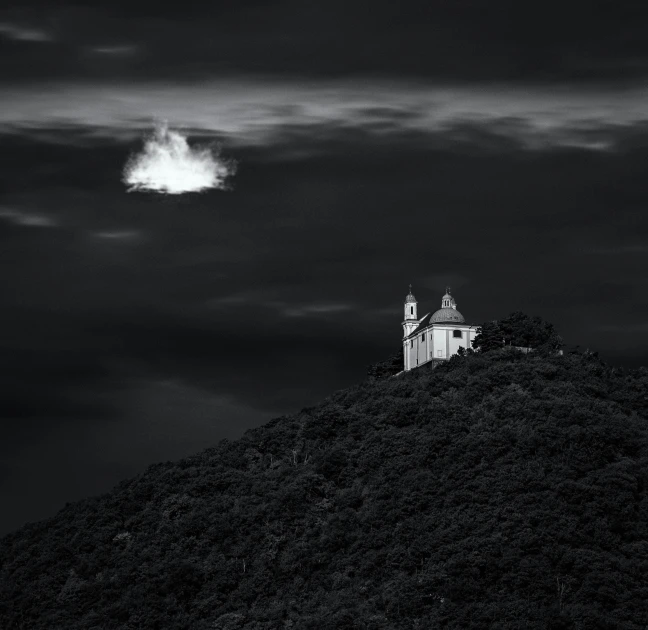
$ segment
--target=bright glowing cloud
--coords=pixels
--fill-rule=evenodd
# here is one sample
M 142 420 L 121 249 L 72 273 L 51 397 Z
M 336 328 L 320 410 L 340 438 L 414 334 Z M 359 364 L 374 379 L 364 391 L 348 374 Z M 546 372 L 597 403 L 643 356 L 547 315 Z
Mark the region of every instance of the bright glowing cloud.
M 128 191 L 144 191 L 168 194 L 179 194 L 226 188 L 226 180 L 234 171 L 234 163 L 222 159 L 213 147 L 205 146 L 190 147 L 185 137 L 180 132 L 169 130 L 165 122 L 157 126 L 154 133 L 146 140 L 143 150 L 130 158 L 125 166 L 123 180 L 128 187 Z

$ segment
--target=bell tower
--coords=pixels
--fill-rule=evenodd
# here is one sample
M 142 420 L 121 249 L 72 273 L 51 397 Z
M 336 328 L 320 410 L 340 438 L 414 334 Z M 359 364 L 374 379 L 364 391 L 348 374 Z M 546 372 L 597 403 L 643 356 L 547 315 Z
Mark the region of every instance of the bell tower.
M 412 286 L 410 283 L 409 288 L 409 292 L 405 299 L 404 308 L 404 320 L 402 324 L 403 326 L 404 337 L 406 337 L 415 329 L 418 324 L 417 303 L 416 299 L 412 292 Z

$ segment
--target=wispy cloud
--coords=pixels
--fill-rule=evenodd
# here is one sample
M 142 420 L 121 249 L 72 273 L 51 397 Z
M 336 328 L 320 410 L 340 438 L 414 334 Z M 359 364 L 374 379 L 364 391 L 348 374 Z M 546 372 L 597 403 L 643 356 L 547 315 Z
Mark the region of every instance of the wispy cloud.
M 280 299 L 272 298 L 265 292 L 255 291 L 251 292 L 243 292 L 209 300 L 207 306 L 212 309 L 238 308 L 245 305 L 270 309 L 276 311 L 281 317 L 292 318 L 317 317 L 335 315 L 351 311 L 355 307 L 351 304 L 338 302 L 293 303 Z
M 90 48 L 90 52 L 100 55 L 120 57 L 123 57 L 135 55 L 138 51 L 138 47 L 134 45 L 107 45 L 105 46 L 98 46 Z
M 3 219 L 15 225 L 27 227 L 55 227 L 59 225 L 58 221 L 50 217 L 43 215 L 32 214 L 19 210 L 11 208 L 0 208 L 0 220 Z
M 53 41 L 54 39 L 53 35 L 43 30 L 31 27 L 24 26 L 12 23 L 2 22 L 4 23 L 0 23 L 0 35 L 8 39 L 16 41 L 33 42 L 46 42 Z
M 350 311 L 353 307 L 349 304 L 331 303 L 324 303 L 320 304 L 312 304 L 296 306 L 290 306 L 283 304 L 278 304 L 277 307 L 285 316 L 291 318 L 296 317 L 319 316 L 337 314 Z
M 615 246 L 613 245 L 605 247 L 598 247 L 590 249 L 588 253 L 606 255 L 633 254 L 643 254 L 648 253 L 648 243 L 641 243 L 639 244 L 621 245 Z
M 112 231 L 100 231 L 92 232 L 91 235 L 99 239 L 110 241 L 134 241 L 140 239 L 142 235 L 140 231 L 136 230 L 116 230 Z

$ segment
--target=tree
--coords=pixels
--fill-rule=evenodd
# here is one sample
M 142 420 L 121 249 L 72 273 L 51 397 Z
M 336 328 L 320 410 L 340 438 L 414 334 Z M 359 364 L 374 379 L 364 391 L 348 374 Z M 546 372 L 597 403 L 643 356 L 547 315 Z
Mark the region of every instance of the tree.
M 473 348 L 482 352 L 486 352 L 507 346 L 512 346 L 530 348 L 555 352 L 562 347 L 562 339 L 555 330 L 552 324 L 537 316 L 531 317 L 520 311 L 515 311 L 502 320 L 494 320 L 483 324 L 477 331 L 477 335 L 473 343 Z
M 497 320 L 483 323 L 477 330 L 477 334 L 472 344 L 473 349 L 485 352 L 498 349 L 504 346 L 504 341 L 503 335 Z

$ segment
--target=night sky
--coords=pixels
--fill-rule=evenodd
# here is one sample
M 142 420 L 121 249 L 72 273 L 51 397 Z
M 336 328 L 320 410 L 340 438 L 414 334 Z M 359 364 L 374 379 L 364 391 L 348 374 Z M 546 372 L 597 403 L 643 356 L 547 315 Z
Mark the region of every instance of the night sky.
M 52 514 L 69 501 L 105 491 L 152 463 L 191 454 L 282 414 L 294 412 L 364 378 L 367 364 L 386 357 L 400 347 L 402 303 L 411 282 L 422 315 L 437 308 L 448 284 L 467 322 L 477 324 L 520 310 L 552 321 L 567 344 L 597 350 L 608 362 L 629 366 L 648 365 L 648 4 L 638 2 L 542 2 L 450 0 L 409 3 L 382 2 L 226 1 L 202 3 L 86 2 L 21 2 L 0 11 L 0 250 L 1 325 L 0 534 Z M 176 195 L 126 191 L 123 168 L 161 119 L 192 145 L 218 146 L 222 159 L 237 165 L 226 189 Z

